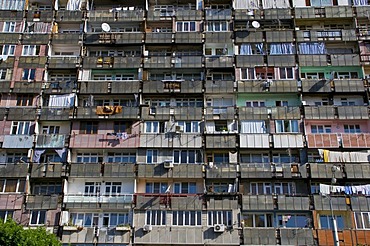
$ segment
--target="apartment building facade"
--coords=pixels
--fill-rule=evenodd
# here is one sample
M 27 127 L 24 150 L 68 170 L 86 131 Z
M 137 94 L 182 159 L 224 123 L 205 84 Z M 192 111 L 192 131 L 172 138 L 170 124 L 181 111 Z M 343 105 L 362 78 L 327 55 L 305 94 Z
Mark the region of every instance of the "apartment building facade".
M 110 0 L 3 0 L 0 4 L 0 112 L 1 116 L 0 215 L 3 220 L 11 218 L 26 227 L 44 226 L 66 245 L 325 245 L 366 245 L 370 244 L 370 162 L 369 75 L 370 71 L 369 26 L 370 1 L 364 0 L 141 0 L 133 2 Z M 338 239 L 334 237 L 333 216 L 336 222 Z

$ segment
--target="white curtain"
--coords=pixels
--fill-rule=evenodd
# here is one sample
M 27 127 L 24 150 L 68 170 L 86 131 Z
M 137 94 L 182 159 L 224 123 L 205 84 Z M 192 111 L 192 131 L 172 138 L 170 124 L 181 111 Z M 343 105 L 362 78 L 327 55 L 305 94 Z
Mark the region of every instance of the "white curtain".
M 259 0 L 235 0 L 235 9 L 249 9 L 247 10 L 254 9 L 258 9 L 259 7 Z
M 205 126 L 206 124 L 206 131 L 207 133 L 211 133 L 215 132 L 215 126 L 214 122 L 206 122 Z
M 290 5 L 289 0 L 264 0 L 262 1 L 263 9 L 282 8 L 290 8 Z
M 274 43 L 270 44 L 270 55 L 274 55 L 289 54 L 294 54 L 295 52 L 295 51 L 294 47 L 292 43 Z
M 320 42 L 318 43 L 300 43 L 299 46 L 299 50 L 300 54 L 326 54 L 326 48 L 324 43 Z
M 24 10 L 25 0 L 1 0 L 0 3 L 0 10 L 16 10 L 20 11 Z
M 249 44 L 242 44 L 240 47 L 240 55 L 251 55 L 253 54 L 251 45 Z
M 241 124 L 241 133 L 266 133 L 266 126 L 264 121 L 242 121 Z
M 75 94 L 73 93 L 65 95 L 51 95 L 49 99 L 49 103 L 48 106 L 51 107 L 72 107 L 74 106 L 74 102 Z
M 368 0 L 354 0 L 354 5 L 357 6 L 364 6 L 368 5 Z

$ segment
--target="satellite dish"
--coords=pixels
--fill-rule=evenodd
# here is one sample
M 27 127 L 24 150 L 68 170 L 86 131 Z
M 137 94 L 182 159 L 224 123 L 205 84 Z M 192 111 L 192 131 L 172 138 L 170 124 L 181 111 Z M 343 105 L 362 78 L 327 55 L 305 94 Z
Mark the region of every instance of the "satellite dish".
M 257 29 L 260 27 L 260 23 L 257 21 L 253 21 L 252 24 L 253 27 Z
M 111 29 L 109 24 L 107 23 L 103 23 L 102 22 L 101 27 L 104 32 L 109 32 L 110 30 Z

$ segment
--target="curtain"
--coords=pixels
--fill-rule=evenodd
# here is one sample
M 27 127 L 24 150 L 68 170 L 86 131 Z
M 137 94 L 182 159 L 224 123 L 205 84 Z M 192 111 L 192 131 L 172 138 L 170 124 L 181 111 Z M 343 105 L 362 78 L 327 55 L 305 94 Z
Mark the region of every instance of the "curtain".
M 267 133 L 266 128 L 265 122 L 263 121 L 242 121 L 241 124 L 241 133 Z
M 27 22 L 25 32 L 28 33 L 47 33 L 51 31 L 51 23 L 37 22 Z
M 326 54 L 326 48 L 324 43 L 320 42 L 321 43 L 301 43 L 299 44 L 299 48 L 300 54 Z
M 250 44 L 242 44 L 240 47 L 240 55 L 251 55 L 253 54 L 252 49 Z
M 290 8 L 290 5 L 289 0 L 263 0 L 262 3 L 263 9 L 282 8 Z
M 55 151 L 61 159 L 62 162 L 65 162 L 66 160 L 67 149 L 65 148 L 61 149 L 55 149 Z
M 207 133 L 211 133 L 215 132 L 215 126 L 214 122 L 206 122 L 206 131 Z
M 333 0 L 311 0 L 311 6 L 317 7 L 328 6 L 333 6 L 332 1 Z M 267 1 L 269 0 L 265 0 Z
M 69 0 L 66 7 L 66 10 L 80 10 L 82 1 L 80 0 Z
M 368 5 L 368 0 L 354 0 L 354 5 L 357 6 L 364 6 Z
M 43 150 L 35 150 L 34 153 L 33 160 L 31 160 L 35 163 L 39 163 L 40 161 L 41 156 L 45 151 L 45 149 L 41 149 Z
M 73 107 L 74 105 L 74 100 L 75 94 L 73 93 L 65 95 L 50 95 L 49 102 L 48 106 L 51 107 Z
M 24 10 L 25 2 L 25 0 L 1 0 L 0 3 L 0 10 L 16 10 L 20 11 Z
M 274 55 L 289 54 L 294 54 L 295 52 L 295 51 L 294 47 L 292 43 L 274 43 L 270 44 L 270 55 Z
M 264 55 L 265 53 L 263 49 L 263 43 L 257 43 L 259 44 L 255 44 L 257 49 L 260 53 L 260 54 Z
M 235 0 L 235 9 L 258 9 L 259 7 L 259 0 Z

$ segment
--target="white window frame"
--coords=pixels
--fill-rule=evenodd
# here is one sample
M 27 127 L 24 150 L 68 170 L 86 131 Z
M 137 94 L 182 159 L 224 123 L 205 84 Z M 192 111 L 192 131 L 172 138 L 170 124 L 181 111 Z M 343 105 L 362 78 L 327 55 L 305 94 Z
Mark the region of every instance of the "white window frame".
M 179 32 L 196 32 L 197 30 L 197 26 L 195 21 L 177 21 L 176 24 L 176 31 Z
M 233 219 L 232 214 L 233 214 L 231 210 L 225 210 L 221 211 L 208 211 L 207 214 L 207 225 L 212 227 L 216 224 L 223 224 L 226 226 L 231 226 L 233 223 Z
M 168 189 L 169 191 L 169 184 L 166 182 L 146 182 L 145 187 L 145 193 L 154 194 L 163 194 L 167 192 Z
M 70 217 L 72 221 L 73 224 L 79 225 L 84 227 L 88 227 L 99 226 L 99 214 L 97 213 L 71 213 Z M 87 215 L 91 215 L 91 219 L 90 224 L 85 224 L 86 219 L 87 217 Z M 82 221 L 82 224 L 77 223 L 78 221 Z M 96 222 L 96 225 L 93 224 Z
M 128 152 L 130 153 L 109 153 L 107 157 L 107 162 L 110 163 L 136 163 L 136 153 L 132 153 Z M 127 159 L 127 161 L 124 161 L 124 159 Z
M 148 149 L 146 152 L 146 163 L 150 164 L 157 163 L 158 163 L 158 152 L 160 152 L 156 149 Z
M 246 107 L 265 107 L 265 101 L 263 100 L 246 100 L 245 103 Z
M 55 126 L 49 125 L 47 126 L 43 126 L 42 129 L 42 134 L 59 134 L 60 132 L 60 126 L 54 125 Z
M 295 69 L 292 67 L 280 67 L 279 70 L 279 79 L 290 80 L 294 80 L 295 78 Z M 288 76 L 289 73 L 291 73 L 291 77 Z M 288 71 L 291 70 L 291 72 Z
M 246 158 L 249 158 L 249 160 L 253 160 L 254 159 L 253 156 L 259 157 L 257 158 L 261 157 L 262 162 L 242 162 L 245 163 L 254 163 L 269 164 L 270 162 L 270 158 L 268 153 L 262 154 L 252 153 L 248 153 L 246 154 L 242 153 L 241 156 L 250 156 Z
M 177 121 L 176 124 L 178 126 L 182 126 L 183 128 L 183 133 L 199 133 L 200 131 L 200 122 L 196 121 Z M 190 128 L 190 129 L 188 128 L 189 126 Z
M 14 214 L 14 210 L 2 210 L 0 211 L 4 213 L 4 217 L 2 218 L 1 216 L 0 219 L 3 219 L 3 222 L 5 222 L 10 219 L 12 219 Z
M 12 121 L 11 132 L 12 135 L 30 135 L 31 133 L 31 129 L 33 125 L 31 121 Z
M 36 53 L 37 49 L 37 45 L 23 45 L 22 50 L 22 55 L 25 56 L 33 56 L 37 55 Z
M 311 125 L 311 134 L 317 134 L 328 133 L 332 133 L 332 129 L 331 125 Z M 313 130 L 314 128 L 316 132 L 313 132 Z
M 250 194 L 257 195 L 269 195 L 273 193 L 273 187 L 271 183 L 269 182 L 251 182 L 250 185 Z M 259 193 L 260 189 L 262 190 L 262 194 Z
M 36 76 L 36 69 L 34 68 L 25 68 L 24 70 L 23 68 L 22 75 L 22 80 L 26 80 L 30 81 L 31 80 L 35 80 Z M 27 77 L 26 75 L 27 73 Z
M 196 194 L 197 192 L 197 186 L 196 182 L 175 182 L 173 185 L 173 193 L 178 194 Z M 191 192 L 191 191 L 193 188 L 195 192 Z M 187 193 L 186 191 L 187 188 Z
M 292 182 L 277 182 L 273 184 L 274 188 L 274 193 L 280 195 L 291 195 L 295 193 L 295 184 Z M 283 190 L 286 189 L 286 191 Z
M 101 186 L 101 182 L 85 182 L 84 187 L 84 195 L 90 195 L 95 196 L 100 194 L 102 185 Z
M 24 190 L 20 191 L 19 190 L 21 182 L 26 182 L 23 180 L 19 179 L 7 178 L 3 178 L 5 179 L 0 179 L 4 181 L 3 186 L 1 191 L 0 189 L 0 193 L 19 193 L 24 192 Z M 15 191 L 6 191 L 7 183 L 10 180 L 17 180 L 17 185 L 16 183 Z M 25 183 L 23 184 L 24 188 L 25 188 Z
M 7 70 L 8 69 L 0 69 L 0 80 L 6 80 Z
M 96 153 L 77 153 L 76 162 L 81 163 L 96 163 L 101 162 L 98 160 L 103 158 L 102 157 L 100 154 Z
M 16 45 L 6 44 L 5 43 L 2 47 L 2 53 L 0 54 L 4 55 L 9 56 L 14 56 L 15 54 Z
M 355 220 L 356 228 L 362 230 L 369 230 L 370 228 L 370 212 L 355 212 Z M 366 221 L 367 219 L 367 223 Z M 365 218 L 366 217 L 368 218 Z M 366 224 L 368 225 L 365 225 Z
M 29 224 L 31 225 L 35 225 L 39 226 L 47 224 L 46 223 L 47 218 L 46 212 L 48 211 L 44 210 L 32 210 L 30 213 L 30 217 Z M 32 221 L 34 218 L 34 216 L 38 216 L 37 217 L 35 222 L 37 223 L 32 223 Z M 44 217 L 44 221 L 40 221 L 40 220 L 42 217 L 42 216 Z
M 358 124 L 346 124 L 342 127 L 344 128 L 344 132 L 347 133 L 361 133 L 361 126 Z
M 104 194 L 106 196 L 112 196 L 121 195 L 122 193 L 122 182 L 112 182 L 108 181 L 110 182 L 105 182 L 104 187 L 105 185 Z
M 274 218 L 273 214 L 263 213 L 257 213 L 253 214 L 244 214 L 244 216 L 251 216 L 252 218 L 252 226 L 250 227 L 257 228 L 266 228 L 273 227 L 274 225 Z M 258 226 L 257 223 L 257 217 L 260 217 L 258 216 L 263 216 L 264 218 L 264 225 L 262 226 Z M 245 227 L 249 227 L 251 226 L 245 225 Z M 271 226 L 268 225 L 271 224 Z M 271 221 L 268 220 L 270 219 Z
M 158 121 L 146 121 L 145 124 L 145 131 L 143 132 L 148 133 L 160 133 L 160 122 Z
M 172 226 L 201 226 L 202 224 L 202 211 L 172 211 Z
M 145 216 L 145 220 L 147 225 L 164 226 L 166 225 L 166 221 L 167 211 L 159 210 L 147 210 Z
M 278 133 L 299 133 L 299 124 L 298 120 L 275 120 L 275 132 Z M 289 128 L 287 129 L 285 129 L 284 124 L 285 121 L 288 121 L 289 125 Z M 280 125 L 283 126 L 284 129 L 278 129 L 278 122 L 279 122 L 283 123 Z M 297 124 L 297 131 L 293 131 L 293 123 L 296 124 Z
M 207 32 L 224 32 L 229 31 L 229 22 L 227 21 L 208 21 L 206 24 L 206 28 Z
M 16 28 L 16 22 L 12 21 L 5 21 L 3 24 L 3 32 L 14 33 Z
M 193 149 L 195 150 L 173 150 L 173 162 L 179 164 L 198 164 L 202 163 L 200 150 L 199 150 Z M 190 162 L 190 158 L 194 158 L 194 162 Z M 182 157 L 185 157 L 186 159 L 184 163 L 184 161 Z M 176 153 L 178 157 L 176 159 Z M 193 155 L 195 156 L 190 156 Z

